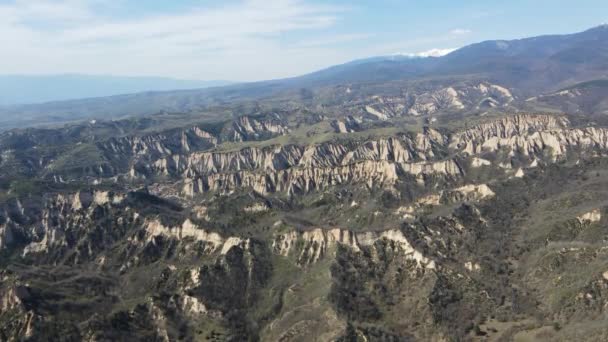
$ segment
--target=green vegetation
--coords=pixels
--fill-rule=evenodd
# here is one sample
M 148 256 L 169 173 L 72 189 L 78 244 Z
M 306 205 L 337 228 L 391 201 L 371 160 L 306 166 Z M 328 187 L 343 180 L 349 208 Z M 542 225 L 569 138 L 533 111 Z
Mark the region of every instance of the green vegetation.
M 73 148 L 62 154 L 48 166 L 49 172 L 58 172 L 67 171 L 79 168 L 95 167 L 104 163 L 105 160 L 98 148 L 93 144 L 88 144 L 79 144 Z
M 605 80 L 592 81 L 565 88 L 581 91 L 565 97 L 553 92 L 598 71 L 592 68 L 577 77 L 545 72 L 541 67 L 532 77 L 516 55 L 469 66 L 470 54 L 465 50 L 460 69 L 418 74 L 402 63 L 384 63 L 380 69 L 347 65 L 286 83 L 281 81 L 205 91 L 135 95 L 22 108 L 26 122 L 43 113 L 58 113 L 58 118 L 39 119 L 39 124 L 55 123 L 54 128 L 29 128 L 0 133 L 0 335 L 0 340 L 17 341 L 29 330 L 30 340 L 171 341 L 574 341 L 607 339 L 608 267 L 608 160 L 605 149 Z M 466 150 L 456 133 L 531 109 L 568 117 L 577 131 L 524 132 L 515 122 L 502 122 L 472 135 Z M 229 152 L 254 147 L 328 144 L 338 152 L 278 149 L 223 155 L 202 156 L 197 152 Z M 574 56 L 535 46 L 535 57 L 566 67 L 580 64 Z M 398 136 L 400 144 L 382 144 L 373 140 Z M 106 120 L 87 121 L 102 112 Z M 471 185 L 487 186 L 481 195 Z M 585 129 L 589 126 L 598 128 L 594 135 Z M 528 102 L 523 94 L 538 95 Z M 469 152 L 483 144 L 483 152 Z
M 577 89 L 598 88 L 604 88 L 608 87 L 608 80 L 601 79 L 599 80 L 595 80 L 579 83 L 562 89 L 559 91 L 564 91 Z

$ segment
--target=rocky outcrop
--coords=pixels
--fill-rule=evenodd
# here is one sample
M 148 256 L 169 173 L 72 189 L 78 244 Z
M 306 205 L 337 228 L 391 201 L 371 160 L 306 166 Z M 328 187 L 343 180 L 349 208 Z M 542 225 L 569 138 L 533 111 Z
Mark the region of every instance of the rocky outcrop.
M 102 207 L 106 205 L 118 205 L 124 200 L 125 196 L 106 191 L 96 191 L 92 192 L 79 192 L 72 195 L 64 195 L 60 194 L 48 200 L 41 214 L 41 221 L 39 225 L 22 227 L 25 233 L 31 241 L 23 250 L 23 255 L 41 253 L 45 253 L 53 248 L 64 247 L 68 247 L 68 239 L 84 232 L 93 215 L 93 210 L 98 207 Z M 118 220 L 123 224 L 130 220 L 134 220 L 133 213 L 129 219 L 126 214 Z
M 463 175 L 463 171 L 459 165 L 454 159 L 449 160 L 434 162 L 426 163 L 422 162 L 418 163 L 405 163 L 399 164 L 399 170 L 416 177 L 422 177 L 430 175 L 437 175 L 451 177 L 458 177 Z
M 402 96 L 373 96 L 362 106 L 364 115 L 374 120 L 387 120 L 394 117 L 410 115 L 415 116 L 431 115 L 439 112 L 446 111 L 478 110 L 488 107 L 505 107 L 513 101 L 514 97 L 510 90 L 502 86 L 485 82 L 480 83 L 462 84 L 441 87 L 431 86 L 430 88 L 405 90 Z
M 194 153 L 189 155 L 176 155 L 158 160 L 146 171 L 152 174 L 191 177 L 197 175 L 214 173 L 231 172 L 246 170 L 279 170 L 288 168 L 297 165 L 302 157 L 303 153 L 302 148 L 295 146 L 287 146 L 281 147 L 277 146 L 270 148 L 248 148 L 238 151 L 217 153 L 209 152 Z
M 414 103 L 407 113 L 415 116 L 422 115 L 429 115 L 443 109 L 449 109 L 460 110 L 466 108 L 459 97 L 459 93 L 452 87 L 446 88 L 427 93 L 423 93 L 415 98 Z
M 12 245 L 15 239 L 13 229 L 13 223 L 9 220 L 7 220 L 4 224 L 0 224 L 0 250 L 1 250 L 8 247 L 8 246 Z
M 438 132 L 430 129 L 424 134 L 419 134 L 414 136 L 402 135 L 394 137 L 358 142 L 339 143 L 333 142 L 324 143 L 319 145 L 303 146 L 294 145 L 245 148 L 237 151 L 219 152 L 202 152 L 183 155 L 175 155 L 160 159 L 144 170 L 134 170 L 133 173 L 187 177 L 219 173 L 259 170 L 268 172 L 273 171 L 284 170 L 295 167 L 331 167 L 344 166 L 364 161 L 388 161 L 400 163 L 435 159 L 445 138 Z
M 262 173 L 246 172 L 214 174 L 186 181 L 183 190 L 185 194 L 191 195 L 210 191 L 224 193 L 229 193 L 244 188 L 252 189 L 263 194 L 278 192 L 283 192 L 289 194 L 306 193 L 327 188 L 331 186 L 352 183 L 361 183 L 379 187 L 394 185 L 397 180 L 397 168 L 395 163 L 369 161 L 343 166 L 320 168 L 292 168 L 275 172 Z
M 365 161 L 344 166 L 326 167 L 312 167 L 292 168 L 275 172 L 260 173 L 247 171 L 243 172 L 214 174 L 185 180 L 182 193 L 192 196 L 198 193 L 210 192 L 230 193 L 245 188 L 252 189 L 263 194 L 279 192 L 286 193 L 290 195 L 303 194 L 328 188 L 332 186 L 352 184 L 365 184 L 369 189 L 395 186 L 401 175 L 408 174 L 414 176 L 439 175 L 449 177 L 457 177 L 462 175 L 462 170 L 454 160 L 426 163 L 397 163 L 385 161 Z
M 476 88 L 482 95 L 486 96 L 490 96 L 496 98 L 503 98 L 510 102 L 514 97 L 510 90 L 504 87 L 498 85 L 485 83 L 480 83 Z
M 547 152 L 554 159 L 564 155 L 572 148 L 608 150 L 608 130 L 601 128 L 590 127 L 584 128 L 566 128 L 569 124 L 567 119 L 559 116 L 545 115 L 518 115 L 490 122 L 455 134 L 451 137 L 450 148 L 459 149 L 470 155 L 479 154 L 483 152 L 495 152 L 501 149 L 507 149 L 511 155 L 520 154 L 533 159 L 537 156 Z
M 187 295 L 182 296 L 176 296 L 174 299 L 176 306 L 180 311 L 193 318 L 197 318 L 203 315 L 207 314 L 208 310 L 202 301 L 196 297 L 191 296 Z
M 0 287 L 0 316 L 8 317 L 12 317 L 10 323 L 5 326 L 0 326 L 0 336 L 8 341 L 17 341 L 31 338 L 34 332 L 36 320 L 39 318 L 33 311 L 27 309 L 26 302 L 32 298 L 29 287 L 25 285 L 15 284 L 8 284 L 4 283 L 4 288 Z
M 139 136 L 134 135 L 111 139 L 97 144 L 98 148 L 110 159 L 114 159 L 118 156 L 122 158 L 130 158 L 152 160 L 165 156 L 196 151 L 206 150 L 215 146 L 222 142 L 239 142 L 272 138 L 276 136 L 286 134 L 289 130 L 278 117 L 256 119 L 245 116 L 236 119 L 230 123 L 221 131 L 213 134 L 203 128 L 196 126 L 185 129 L 175 129 L 162 132 Z
M 248 244 L 248 240 L 237 237 L 231 237 L 225 238 L 216 233 L 207 231 L 194 224 L 189 220 L 184 221 L 181 226 L 173 227 L 164 226 L 159 220 L 153 220 L 144 224 L 147 235 L 147 242 L 153 242 L 154 238 L 158 236 L 164 236 L 176 239 L 181 241 L 188 238 L 192 238 L 196 241 L 207 243 L 210 247 L 210 252 L 218 251 L 222 254 L 226 254 L 233 246 L 245 246 Z
M 456 177 L 462 174 L 461 168 L 454 160 L 432 161 L 444 153 L 441 148 L 447 139 L 440 133 L 429 128 L 425 133 L 413 136 L 405 135 L 366 141 L 342 143 L 332 142 L 309 146 L 287 145 L 288 146 L 252 147 L 236 151 L 220 152 L 204 152 L 173 156 L 161 159 L 145 169 L 132 170 L 131 174 L 136 177 L 148 177 L 154 175 L 167 176 L 185 179 L 183 192 L 190 195 L 211 191 L 227 193 L 243 188 L 251 188 L 261 193 L 285 192 L 289 194 L 302 193 L 324 189 L 330 186 L 343 184 L 360 183 L 366 184 L 370 187 L 384 187 L 394 185 L 400 175 L 423 176 L 433 174 Z
M 238 142 L 261 139 L 286 134 L 290 131 L 278 116 L 276 115 L 268 118 L 256 119 L 245 116 L 240 117 L 233 122 L 231 127 L 224 134 L 225 140 Z
M 581 224 L 590 223 L 595 223 L 600 221 L 602 217 L 602 214 L 600 209 L 595 209 L 591 211 L 590 211 L 578 216 L 577 219 Z
M 543 94 L 527 99 L 526 103 L 533 107 L 538 107 L 551 108 L 566 113 L 590 115 L 603 114 L 607 114 L 606 99 L 606 91 L 608 84 L 605 80 L 593 80 L 586 82 L 572 85 L 565 89 L 555 92 L 547 94 Z
M 431 269 L 435 269 L 435 262 L 427 258 L 413 247 L 400 230 L 390 230 L 382 232 L 368 232 L 356 233 L 351 231 L 339 229 L 324 230 L 320 229 L 315 229 L 308 231 L 294 231 L 284 234 L 280 234 L 275 237 L 273 244 L 273 249 L 278 255 L 288 256 L 292 253 L 297 253 L 298 263 L 304 265 L 317 262 L 322 258 L 328 255 L 329 252 L 339 244 L 357 251 L 361 251 L 361 248 L 373 246 L 378 241 L 383 240 L 393 244 L 403 252 L 409 258 L 416 261 L 418 266 L 424 268 Z
M 218 142 L 218 138 L 198 127 L 193 127 L 185 130 L 163 133 L 159 133 L 142 136 L 129 136 L 117 138 L 113 138 L 107 141 L 98 143 L 98 147 L 106 154 L 110 156 L 135 157 L 148 159 L 157 158 L 175 153 L 186 152 L 196 149 L 203 149 L 215 146 Z
M 445 204 L 460 202 L 475 202 L 489 199 L 495 196 L 495 193 L 485 184 L 469 184 L 458 188 L 449 190 L 443 190 L 437 193 L 430 194 L 419 198 L 410 205 L 398 208 L 394 213 L 399 216 L 406 218 L 412 217 L 417 211 L 426 207 L 433 207 Z
M 453 199 L 457 198 L 456 200 L 460 201 L 465 200 L 471 201 L 472 200 L 477 201 L 486 199 L 494 197 L 495 193 L 485 184 L 480 184 L 476 185 L 472 184 L 469 184 L 450 191 L 446 191 L 445 197 Z
M 0 250 L 18 247 L 22 256 L 45 255 L 52 251 L 76 247 L 81 243 L 80 239 L 84 239 L 81 252 L 87 255 L 91 255 L 93 250 L 103 248 L 102 244 L 120 237 L 120 232 L 124 232 L 137 218 L 137 214 L 122 204 L 127 195 L 106 191 L 83 191 L 75 193 L 56 194 L 37 201 L 27 201 L 22 204 L 18 199 L 0 208 Z M 101 212 L 117 214 L 111 220 L 112 230 L 104 231 L 102 235 L 95 235 L 100 241 L 90 241 L 89 234 L 97 229 L 96 222 Z
M 436 161 L 451 150 L 461 151 L 472 156 L 470 167 L 491 166 L 491 162 L 475 155 L 507 149 L 511 157 L 518 155 L 533 159 L 531 166 L 538 164 L 538 158 L 549 156 L 554 160 L 563 156 L 571 149 L 578 148 L 584 151 L 608 150 L 608 130 L 601 128 L 568 128 L 570 122 L 562 116 L 521 114 L 497 119 L 454 134 L 449 139 L 438 131 L 431 129 L 416 135 L 402 135 L 365 141 L 329 142 L 310 146 L 288 145 L 284 146 L 250 147 L 236 151 L 218 152 L 200 152 L 172 155 L 158 160 L 145 168 L 133 169 L 131 173 L 134 177 L 166 176 L 184 180 L 183 192 L 189 195 L 206 192 L 230 193 L 241 188 L 250 188 L 263 193 L 285 192 L 289 194 L 304 193 L 325 189 L 331 186 L 357 183 L 366 184 L 370 187 L 391 187 L 399 181 L 402 175 L 421 177 L 434 174 L 450 177 L 460 177 L 464 172 L 455 160 Z M 501 162 L 496 165 L 508 165 Z
M 336 133 L 349 133 L 356 132 L 361 130 L 361 125 L 363 121 L 361 118 L 354 117 L 349 115 L 346 118 L 338 120 L 333 120 L 331 124 L 332 127 Z
M 569 122 L 565 117 L 550 115 L 538 115 L 520 114 L 522 115 L 509 116 L 495 120 L 480 124 L 472 128 L 459 132 L 455 133 L 451 136 L 450 147 L 454 149 L 461 148 L 470 154 L 480 153 L 480 149 L 476 146 L 482 146 L 489 141 L 496 139 L 507 139 L 525 136 L 535 132 L 548 131 L 562 129 L 569 126 Z
M 29 299 L 30 295 L 28 288 L 25 286 L 18 286 L 11 286 L 6 289 L 0 293 L 0 314 L 5 313 L 12 310 L 23 310 L 25 309 L 23 301 Z
M 474 157 L 471 161 L 471 167 L 476 168 L 478 168 L 484 166 L 489 166 L 493 164 L 488 160 L 482 158 Z

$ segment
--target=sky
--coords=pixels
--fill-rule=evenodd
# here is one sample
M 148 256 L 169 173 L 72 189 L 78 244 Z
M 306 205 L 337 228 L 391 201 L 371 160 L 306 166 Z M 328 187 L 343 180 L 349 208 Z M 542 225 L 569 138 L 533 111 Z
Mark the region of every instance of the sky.
M 184 79 L 246 81 L 273 79 L 299 75 L 356 59 L 374 56 L 396 54 L 439 55 L 471 43 L 492 39 L 513 39 L 545 34 L 557 34 L 578 32 L 608 22 L 608 1 L 604 0 L 499 0 L 324 0 L 60 0 L 0 0 L 0 74 L 64 74 L 68 73 L 127 76 L 157 76 Z

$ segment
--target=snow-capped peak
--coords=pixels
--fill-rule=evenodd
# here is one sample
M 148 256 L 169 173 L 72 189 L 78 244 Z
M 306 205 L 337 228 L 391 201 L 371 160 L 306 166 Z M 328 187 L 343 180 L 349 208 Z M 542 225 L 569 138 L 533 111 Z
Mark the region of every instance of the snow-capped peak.
M 456 49 L 451 48 L 445 49 L 434 48 L 426 51 L 415 53 L 397 53 L 396 55 L 404 56 L 409 57 L 416 58 L 437 57 L 445 56 L 446 55 L 456 50 Z

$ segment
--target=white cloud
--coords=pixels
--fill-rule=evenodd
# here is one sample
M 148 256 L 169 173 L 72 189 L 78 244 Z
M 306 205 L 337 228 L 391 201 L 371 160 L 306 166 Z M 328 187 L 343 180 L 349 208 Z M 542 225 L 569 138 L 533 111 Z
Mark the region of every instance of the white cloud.
M 450 31 L 450 34 L 453 35 L 466 35 L 471 33 L 473 32 L 469 29 L 458 28 Z
M 346 34 L 342 35 L 335 35 L 318 39 L 311 40 L 307 40 L 296 43 L 294 46 L 299 47 L 308 47 L 331 46 L 356 41 L 365 40 L 374 36 L 371 34 Z
M 310 4 L 302 0 L 245 0 L 169 14 L 117 19 L 101 15 L 108 6 L 116 6 L 116 0 L 16 0 L 0 6 L 0 44 L 3 48 L 3 61 L 0 65 L 0 73 L 82 73 L 169 76 L 187 78 L 248 80 L 288 76 L 309 71 L 344 59 L 343 52 L 329 49 L 328 45 L 364 38 L 364 34 L 339 35 L 318 40 L 291 44 L 282 39 L 286 33 L 307 31 L 313 34 L 333 26 L 346 9 L 334 6 Z M 323 66 L 317 57 L 321 52 L 324 57 Z
M 0 44 L 3 48 L 0 74 L 31 74 L 68 73 L 164 76 L 192 79 L 226 79 L 244 81 L 277 78 L 298 75 L 350 60 L 402 50 L 416 51 L 435 46 L 451 45 L 472 31 L 458 28 L 438 36 L 412 38 L 405 41 L 389 41 L 364 32 L 329 33 L 352 8 L 325 5 L 307 0 L 236 0 L 217 2 L 202 7 L 184 8 L 180 11 L 139 14 L 126 17 L 125 0 L 0 0 Z M 405 54 L 416 57 L 440 56 L 453 51 L 450 49 L 432 49 L 428 51 Z

